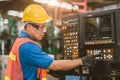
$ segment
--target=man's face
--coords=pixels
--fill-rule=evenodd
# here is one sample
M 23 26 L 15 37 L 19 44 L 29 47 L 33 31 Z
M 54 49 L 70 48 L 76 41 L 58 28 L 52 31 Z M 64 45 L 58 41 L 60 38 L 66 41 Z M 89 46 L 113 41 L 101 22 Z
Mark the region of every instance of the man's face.
M 32 32 L 31 36 L 36 39 L 38 40 L 42 40 L 45 36 L 45 34 L 47 30 L 47 28 L 46 24 L 40 24 L 28 23 L 32 26 L 31 30 L 32 28 L 31 32 L 32 30 L 31 34 Z

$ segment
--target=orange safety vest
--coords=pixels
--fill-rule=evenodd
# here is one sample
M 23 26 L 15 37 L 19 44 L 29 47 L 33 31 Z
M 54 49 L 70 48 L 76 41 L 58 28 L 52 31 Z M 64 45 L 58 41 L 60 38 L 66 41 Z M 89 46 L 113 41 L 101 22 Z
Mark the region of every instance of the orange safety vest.
M 17 38 L 15 41 L 13 46 L 9 55 L 9 57 L 6 69 L 5 75 L 5 79 L 3 80 L 23 80 L 24 79 L 23 76 L 22 70 L 19 57 L 19 47 L 23 44 L 29 42 L 35 43 L 36 44 L 40 46 L 39 44 L 33 41 L 28 38 Z M 46 70 L 42 70 L 41 68 L 40 72 L 38 68 L 38 73 L 37 77 L 41 78 L 38 80 L 46 80 Z
M 47 80 L 46 77 L 47 71 L 44 69 L 42 69 L 38 68 L 38 72 L 37 76 L 38 80 L 40 79 L 43 80 Z

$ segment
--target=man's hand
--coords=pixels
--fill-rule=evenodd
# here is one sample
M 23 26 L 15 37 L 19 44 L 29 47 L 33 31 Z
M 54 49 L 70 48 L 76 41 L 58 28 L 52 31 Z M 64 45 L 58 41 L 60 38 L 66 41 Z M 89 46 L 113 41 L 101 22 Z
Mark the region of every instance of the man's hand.
M 94 62 L 95 64 L 95 59 L 94 58 L 100 55 L 92 55 L 90 56 L 85 56 L 81 58 L 82 62 L 83 67 L 84 66 L 89 66 L 87 67 L 93 66 Z

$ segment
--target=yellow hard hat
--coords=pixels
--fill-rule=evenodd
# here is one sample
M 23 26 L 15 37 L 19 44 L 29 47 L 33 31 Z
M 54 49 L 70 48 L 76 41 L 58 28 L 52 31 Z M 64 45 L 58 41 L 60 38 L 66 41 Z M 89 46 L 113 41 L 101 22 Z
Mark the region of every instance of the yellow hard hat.
M 48 22 L 53 19 L 49 16 L 48 15 L 46 12 L 40 5 L 36 4 L 32 4 L 28 6 L 27 6 L 24 11 L 23 13 L 23 17 L 21 21 L 24 22 L 31 22 L 39 24 L 43 24 Z

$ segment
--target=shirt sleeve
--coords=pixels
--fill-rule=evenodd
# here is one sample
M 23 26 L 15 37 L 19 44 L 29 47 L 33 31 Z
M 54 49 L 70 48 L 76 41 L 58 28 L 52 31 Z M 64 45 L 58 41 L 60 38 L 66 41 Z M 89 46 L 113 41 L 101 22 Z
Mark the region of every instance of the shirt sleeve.
M 54 59 L 42 50 L 38 45 L 37 45 L 29 42 L 24 44 L 20 47 L 19 51 L 20 53 L 20 58 L 22 62 L 26 62 L 25 63 L 30 65 L 35 66 L 46 69 L 48 69 L 51 64 L 54 60 Z

